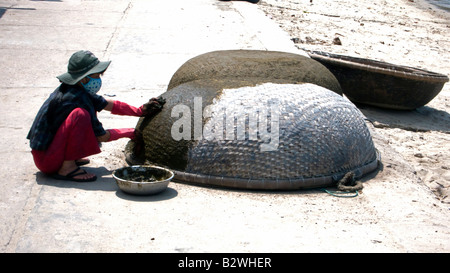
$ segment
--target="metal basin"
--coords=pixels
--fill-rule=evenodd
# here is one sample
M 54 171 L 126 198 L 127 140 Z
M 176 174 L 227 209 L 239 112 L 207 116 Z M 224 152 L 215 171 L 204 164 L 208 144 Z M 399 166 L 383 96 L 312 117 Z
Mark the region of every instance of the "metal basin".
M 112 174 L 119 188 L 123 191 L 130 194 L 137 195 L 151 195 L 159 193 L 163 191 L 167 188 L 170 181 L 174 176 L 173 172 L 167 169 L 161 167 L 155 166 L 148 166 L 138 165 L 136 166 L 125 167 L 115 170 Z

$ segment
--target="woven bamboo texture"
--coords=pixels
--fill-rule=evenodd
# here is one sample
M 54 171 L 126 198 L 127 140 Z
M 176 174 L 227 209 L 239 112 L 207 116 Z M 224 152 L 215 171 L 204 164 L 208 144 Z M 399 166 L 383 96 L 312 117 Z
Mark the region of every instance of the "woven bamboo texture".
M 376 150 L 362 114 L 352 103 L 336 93 L 313 84 L 256 83 L 250 84 L 245 80 L 247 86 L 243 86 L 242 81 L 226 79 L 222 80 L 196 80 L 181 84 L 161 95 L 168 100 L 162 111 L 152 119 L 141 118 L 137 126 L 143 133 L 145 144 L 145 154 L 135 156 L 148 163 L 166 167 L 174 171 L 176 181 L 206 185 L 253 189 L 287 190 L 320 187 L 332 185 L 349 171 L 353 171 L 359 177 L 376 169 L 378 161 Z M 181 104 L 189 107 L 194 125 L 194 102 L 196 97 L 202 97 L 202 112 L 207 105 L 213 114 L 208 118 L 202 119 L 203 138 L 175 141 L 171 135 L 172 127 L 176 119 L 171 112 L 174 106 Z M 251 126 L 250 118 L 260 112 L 267 113 L 267 131 Z M 223 125 L 231 118 L 237 118 L 232 127 L 227 128 Z M 236 132 L 243 128 L 246 133 L 239 139 Z M 258 130 L 257 138 L 251 138 L 252 130 Z M 269 137 L 263 138 L 260 131 L 268 133 Z M 267 145 L 271 150 L 262 151 L 263 145 Z M 239 117 L 244 117 L 244 123 L 237 123 Z M 273 133 L 278 130 L 278 137 Z M 233 139 L 225 137 L 233 135 Z

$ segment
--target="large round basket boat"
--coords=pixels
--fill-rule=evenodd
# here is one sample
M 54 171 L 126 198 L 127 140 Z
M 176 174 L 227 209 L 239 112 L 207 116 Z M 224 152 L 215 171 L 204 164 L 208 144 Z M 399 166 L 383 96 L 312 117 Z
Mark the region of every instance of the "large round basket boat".
M 338 80 L 326 67 L 313 59 L 295 54 L 281 52 L 246 50 L 208 52 L 188 60 L 173 75 L 166 92 L 161 95 L 167 102 L 157 116 L 140 118 L 136 128 L 142 135 L 142 146 L 131 140 L 125 149 L 126 160 L 133 165 L 157 165 L 171 170 L 174 174 L 173 181 L 193 184 L 259 190 L 288 190 L 332 186 L 348 175 L 353 175 L 357 179 L 378 168 L 379 157 L 363 115 L 357 107 L 342 95 Z
M 161 95 L 168 101 L 160 113 L 152 118 L 141 118 L 138 123 L 136 129 L 142 132 L 144 142 L 143 149 L 136 152 L 134 141 L 130 141 L 125 150 L 127 161 L 131 164 L 157 165 L 171 170 L 175 173 L 174 181 L 193 184 L 259 190 L 292 190 L 332 186 L 342 179 L 347 173 L 354 173 L 357 179 L 377 169 L 379 158 L 363 115 L 355 105 L 335 92 L 310 83 L 296 84 L 265 83 L 242 87 L 241 81 L 228 79 L 224 81 L 197 80 L 179 85 Z
M 308 51 L 309 56 L 313 59 L 318 61 L 328 68 L 335 76 L 338 80 L 341 86 L 343 92 L 352 102 L 372 105 L 384 108 L 403 110 L 412 110 L 425 105 L 438 95 L 444 85 L 450 79 L 446 75 L 408 66 L 397 65 L 385 62 L 335 54 L 318 51 Z

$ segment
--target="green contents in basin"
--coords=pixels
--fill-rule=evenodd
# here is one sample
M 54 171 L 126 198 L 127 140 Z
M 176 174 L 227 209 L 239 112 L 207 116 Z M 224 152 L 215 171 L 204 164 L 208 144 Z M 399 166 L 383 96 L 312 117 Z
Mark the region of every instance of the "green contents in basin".
M 121 179 L 129 181 L 142 182 L 149 182 L 162 181 L 168 179 L 172 175 L 166 171 L 161 169 L 145 168 L 137 168 L 127 167 L 129 168 L 124 168 L 117 171 L 116 176 Z

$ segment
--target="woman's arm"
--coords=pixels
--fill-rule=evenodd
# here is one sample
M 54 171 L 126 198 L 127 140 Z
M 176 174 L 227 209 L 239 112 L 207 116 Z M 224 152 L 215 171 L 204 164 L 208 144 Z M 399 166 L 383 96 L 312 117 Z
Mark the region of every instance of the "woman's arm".
M 98 142 L 108 142 L 116 140 L 122 138 L 127 137 L 133 139 L 135 136 L 135 129 L 133 128 L 124 128 L 120 129 L 110 129 L 106 130 L 106 134 L 97 137 Z
M 108 102 L 108 103 L 104 109 L 104 110 L 111 111 L 112 111 L 114 104 L 114 100 L 108 99 L 105 100 Z
M 119 129 L 110 129 L 106 130 L 106 134 L 97 137 L 98 142 L 108 142 L 116 140 L 122 138 L 126 137 L 132 139 L 134 139 L 136 135 L 135 134 L 135 129 L 133 128 L 123 128 Z
M 108 103 L 104 109 L 109 111 L 113 114 L 120 115 L 134 116 L 138 117 L 147 116 L 154 116 L 157 112 L 161 111 L 162 106 L 166 101 L 163 99 L 152 98 L 149 101 L 138 108 L 117 100 L 116 101 L 108 99 L 106 100 Z
M 108 142 L 110 139 L 110 133 L 107 129 L 106 131 L 106 134 L 99 136 L 97 136 L 98 143 L 99 142 Z

